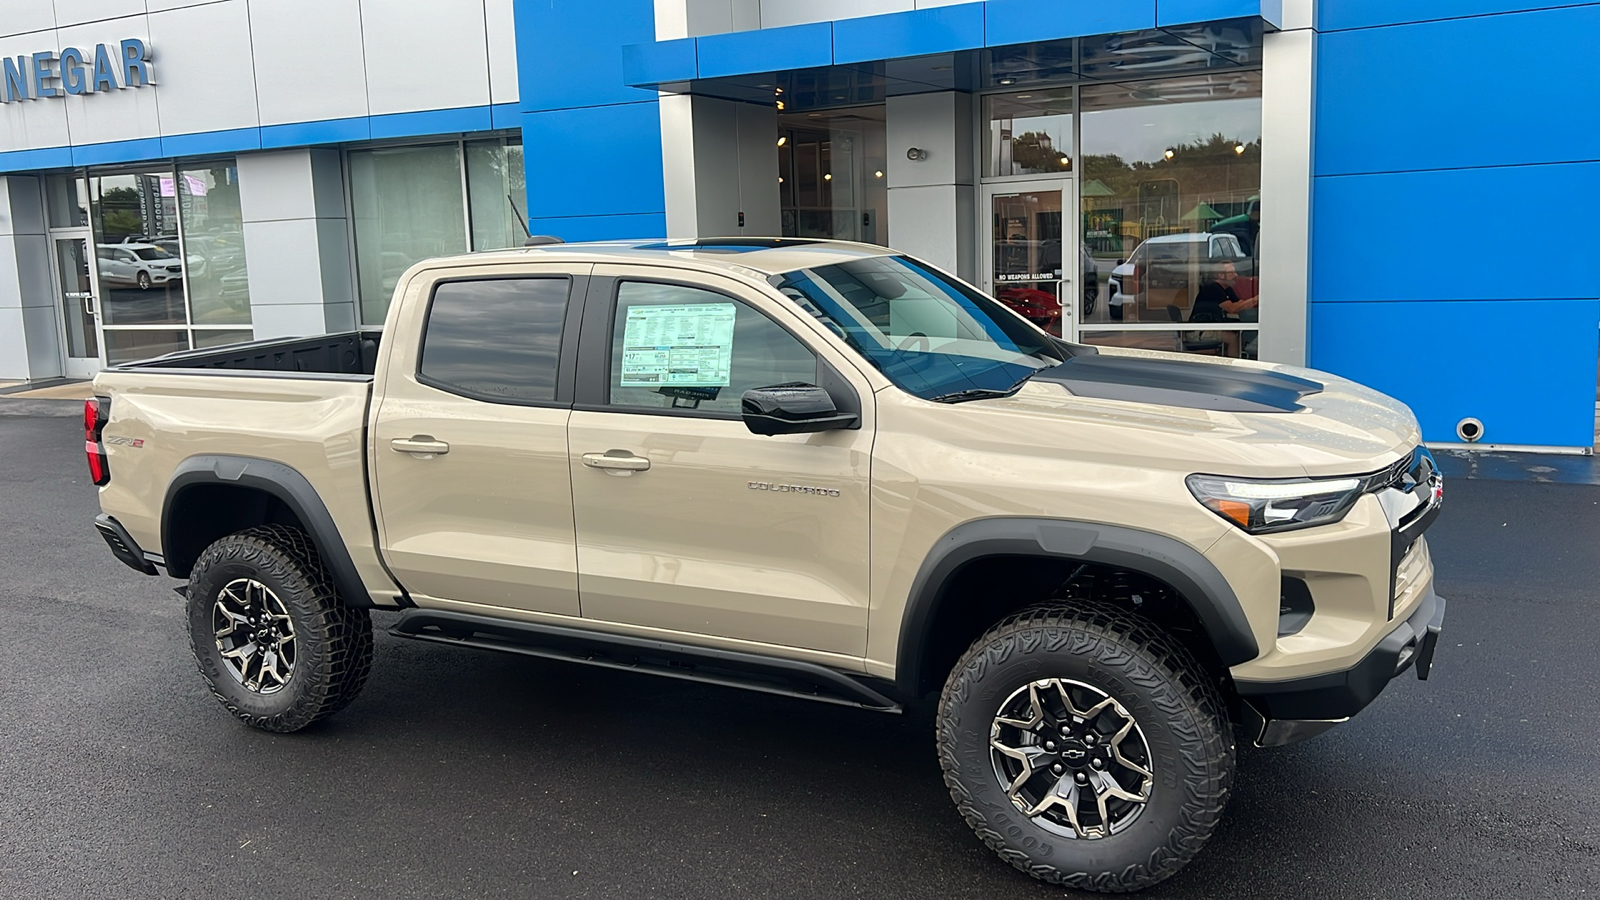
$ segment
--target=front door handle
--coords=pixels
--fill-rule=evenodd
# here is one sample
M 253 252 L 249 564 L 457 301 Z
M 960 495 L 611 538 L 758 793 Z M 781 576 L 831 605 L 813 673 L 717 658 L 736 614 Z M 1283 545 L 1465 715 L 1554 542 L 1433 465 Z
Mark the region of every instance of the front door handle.
M 605 453 L 588 453 L 581 455 L 584 465 L 593 468 L 618 471 L 620 473 L 628 473 L 648 470 L 652 466 L 649 459 L 632 455 L 630 451 L 613 450 Z
M 449 452 L 449 444 L 445 442 L 436 440 L 431 435 L 415 435 L 410 438 L 398 438 L 391 440 L 391 447 L 399 452 L 412 454 L 418 458 L 426 459 Z

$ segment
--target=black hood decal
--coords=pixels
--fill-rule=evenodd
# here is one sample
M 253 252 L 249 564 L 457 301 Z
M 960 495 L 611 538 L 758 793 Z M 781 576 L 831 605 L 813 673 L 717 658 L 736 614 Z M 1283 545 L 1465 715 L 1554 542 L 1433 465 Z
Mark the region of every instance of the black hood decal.
M 1057 366 L 1040 371 L 1030 380 L 1060 383 L 1077 396 L 1227 412 L 1294 412 L 1302 409 L 1299 399 L 1323 390 L 1324 384 L 1287 374 L 1196 361 L 1160 359 L 1102 354 L 1074 355 Z

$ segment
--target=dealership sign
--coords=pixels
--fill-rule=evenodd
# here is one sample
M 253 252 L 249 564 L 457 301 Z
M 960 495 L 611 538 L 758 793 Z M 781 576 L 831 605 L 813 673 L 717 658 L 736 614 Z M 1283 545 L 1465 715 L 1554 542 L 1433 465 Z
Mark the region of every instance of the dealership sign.
M 132 87 L 142 87 L 153 83 L 148 47 L 143 40 L 129 38 L 117 45 L 97 44 L 92 51 L 73 47 L 64 48 L 59 52 L 45 51 L 0 59 L 3 75 L 0 85 L 0 103 L 88 94 Z

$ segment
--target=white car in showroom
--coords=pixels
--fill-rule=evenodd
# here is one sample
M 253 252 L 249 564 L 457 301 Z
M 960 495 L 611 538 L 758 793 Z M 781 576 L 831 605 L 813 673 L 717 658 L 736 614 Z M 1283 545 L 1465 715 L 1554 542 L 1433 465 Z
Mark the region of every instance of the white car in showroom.
M 97 258 L 100 277 L 105 283 L 117 285 L 133 285 L 144 291 L 182 278 L 182 260 L 161 247 L 150 243 L 98 244 Z

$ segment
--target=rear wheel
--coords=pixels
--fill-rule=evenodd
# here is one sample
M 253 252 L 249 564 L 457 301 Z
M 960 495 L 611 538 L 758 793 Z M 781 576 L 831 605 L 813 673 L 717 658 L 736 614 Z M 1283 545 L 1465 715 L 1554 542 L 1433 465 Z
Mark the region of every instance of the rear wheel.
M 1235 749 L 1220 695 L 1185 649 L 1145 620 L 1109 605 L 1087 603 L 1068 607 L 1036 607 L 1002 621 L 972 645 L 946 681 L 938 714 L 938 747 L 946 782 L 961 813 L 980 838 L 1003 858 L 1035 878 L 1087 890 L 1118 892 L 1145 889 L 1175 874 L 1199 852 L 1218 822 L 1231 786 Z
M 213 694 L 235 716 L 254 727 L 281 732 L 296 731 L 347 706 L 358 695 L 370 671 L 373 648 L 370 619 L 366 611 L 345 606 L 338 598 L 330 577 L 305 532 L 284 526 L 263 526 L 224 537 L 208 547 L 193 566 L 186 598 L 189 630 L 196 661 Z

